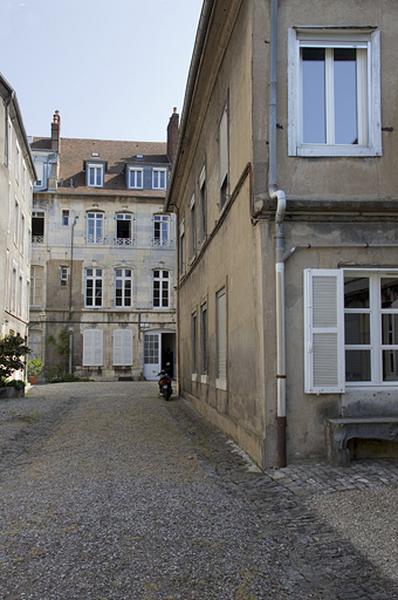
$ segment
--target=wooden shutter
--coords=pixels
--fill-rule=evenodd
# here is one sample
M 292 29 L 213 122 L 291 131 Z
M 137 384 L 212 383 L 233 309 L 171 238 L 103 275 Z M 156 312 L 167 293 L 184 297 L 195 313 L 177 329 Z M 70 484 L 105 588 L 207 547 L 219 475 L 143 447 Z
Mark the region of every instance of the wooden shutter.
M 219 128 L 219 169 L 220 178 L 219 181 L 220 187 L 221 187 L 228 173 L 228 116 L 227 107 L 225 107 L 220 123 Z
M 345 391 L 344 359 L 344 321 L 343 272 L 339 270 L 316 270 L 306 269 L 304 273 L 304 305 L 305 313 L 304 317 L 305 331 L 305 393 L 341 393 Z
M 217 378 L 222 382 L 226 382 L 227 376 L 227 329 L 226 296 L 226 292 L 224 288 L 218 293 L 216 298 L 217 312 Z
M 131 366 L 133 362 L 132 358 L 132 331 L 129 329 L 121 329 L 113 331 L 113 366 Z
M 97 367 L 103 365 L 103 331 L 99 329 L 86 329 L 83 333 L 83 366 L 92 366 Z

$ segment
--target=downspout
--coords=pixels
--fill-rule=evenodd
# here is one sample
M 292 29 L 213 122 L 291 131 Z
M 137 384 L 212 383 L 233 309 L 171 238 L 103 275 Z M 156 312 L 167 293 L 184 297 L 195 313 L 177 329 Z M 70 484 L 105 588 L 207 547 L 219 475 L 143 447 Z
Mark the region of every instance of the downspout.
M 271 199 L 276 199 L 275 228 L 275 275 L 276 297 L 276 345 L 277 363 L 276 367 L 277 403 L 277 457 L 276 462 L 278 467 L 286 467 L 286 426 L 287 422 L 286 411 L 286 350 L 285 327 L 285 268 L 284 261 L 285 247 L 284 220 L 286 208 L 286 196 L 284 191 L 278 188 L 277 181 L 277 64 L 278 38 L 278 0 L 271 0 L 271 29 L 269 75 L 269 104 L 268 108 L 269 136 L 268 192 Z

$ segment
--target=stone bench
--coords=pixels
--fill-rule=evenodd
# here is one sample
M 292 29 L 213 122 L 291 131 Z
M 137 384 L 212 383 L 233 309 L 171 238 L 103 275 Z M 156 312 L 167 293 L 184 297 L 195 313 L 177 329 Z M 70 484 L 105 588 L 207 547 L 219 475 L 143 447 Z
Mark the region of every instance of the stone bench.
M 327 446 L 329 461 L 335 464 L 346 465 L 350 465 L 350 451 L 347 445 L 350 439 L 361 439 L 394 441 L 398 441 L 398 417 L 347 417 L 345 418 L 330 418 L 326 420 Z

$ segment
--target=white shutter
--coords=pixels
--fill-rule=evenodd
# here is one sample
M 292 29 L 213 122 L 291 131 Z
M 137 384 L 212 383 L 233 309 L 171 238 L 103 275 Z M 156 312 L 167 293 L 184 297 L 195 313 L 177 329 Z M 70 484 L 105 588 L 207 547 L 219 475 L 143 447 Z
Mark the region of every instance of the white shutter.
M 220 122 L 219 129 L 219 170 L 220 179 L 219 182 L 220 186 L 222 185 L 228 173 L 228 114 L 226 106 L 225 108 Z
M 113 331 L 113 366 L 131 366 L 133 362 L 132 357 L 132 331 L 129 329 L 122 329 Z
M 227 324 L 226 301 L 226 294 L 225 289 L 219 292 L 216 297 L 217 313 L 217 379 L 221 385 L 226 383 L 227 377 Z
M 103 331 L 99 329 L 86 329 L 83 333 L 83 366 L 95 366 L 95 367 L 103 365 Z
M 343 270 L 316 270 L 306 269 L 304 273 L 304 296 L 305 354 L 305 393 L 341 393 L 345 391 L 344 357 L 344 321 Z

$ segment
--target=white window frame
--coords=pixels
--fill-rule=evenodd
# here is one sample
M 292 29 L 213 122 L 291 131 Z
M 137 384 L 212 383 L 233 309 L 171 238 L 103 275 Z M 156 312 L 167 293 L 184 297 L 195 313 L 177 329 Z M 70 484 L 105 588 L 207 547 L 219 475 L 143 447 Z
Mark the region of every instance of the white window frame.
M 153 168 L 152 171 L 152 189 L 166 190 L 167 186 L 167 168 Z M 164 176 L 164 186 L 160 185 L 162 176 Z
M 44 267 L 41 265 L 31 265 L 31 271 L 30 302 L 32 307 L 44 306 Z
M 113 347 L 113 351 L 112 356 L 113 366 L 122 367 L 133 366 L 133 340 L 132 329 L 125 328 L 114 330 L 112 335 Z
M 103 306 L 104 294 L 104 270 L 100 267 L 86 267 L 84 271 L 84 294 L 85 308 L 95 309 L 96 308 L 100 308 Z M 93 283 L 93 287 L 92 285 L 93 293 L 92 298 L 93 304 L 88 304 L 87 284 L 90 279 Z M 97 284 L 100 280 L 102 285 L 98 288 L 101 289 L 101 303 L 96 305 L 96 300 Z
M 16 152 L 15 173 L 15 179 L 19 186 L 20 183 L 21 175 L 21 150 L 19 145 L 17 141 L 16 142 Z
M 43 244 L 44 242 L 46 231 L 46 215 L 45 211 L 39 210 L 35 210 L 33 211 L 32 212 L 32 224 L 33 222 L 33 218 L 42 218 L 43 220 L 43 234 L 42 236 L 38 235 L 33 235 L 33 232 L 32 235 L 32 243 L 38 243 Z
M 87 166 L 87 187 L 93 187 L 102 188 L 104 183 L 104 164 L 88 163 Z M 97 183 L 97 178 L 98 172 L 100 175 L 100 183 Z M 93 173 L 93 184 L 91 177 L 91 173 Z
M 197 230 L 196 199 L 194 193 L 191 198 L 190 205 L 190 257 L 192 261 L 195 258 L 197 250 Z
M 143 189 L 144 187 L 144 169 L 142 168 L 130 167 L 128 169 L 128 188 L 131 189 Z M 141 178 L 141 185 L 138 185 L 137 182 L 138 174 L 140 174 Z
M 171 279 L 171 274 L 169 270 L 160 268 L 153 269 L 153 281 L 152 300 L 153 308 L 158 310 L 159 309 L 170 309 L 171 303 L 170 293 L 171 287 L 170 283 Z M 155 283 L 159 283 L 159 305 L 155 305 Z M 167 304 L 164 304 L 163 297 L 163 290 L 167 288 Z M 158 271 L 160 275 L 156 277 L 154 273 Z M 164 276 L 164 273 L 168 273 L 167 277 Z
M 131 268 L 125 267 L 116 267 L 114 270 L 114 304 L 115 308 L 131 308 L 133 305 L 133 272 Z M 122 289 L 121 304 L 117 304 L 117 298 L 116 294 L 117 288 L 117 283 L 118 279 L 122 284 L 121 291 Z M 126 283 L 130 281 L 130 304 L 126 303 Z M 118 270 L 122 272 L 121 275 L 117 275 Z M 130 271 L 130 275 L 126 275 L 126 271 Z
M 69 226 L 70 222 L 70 210 L 68 209 L 62 209 L 61 216 L 61 223 L 63 227 Z M 63 222 L 66 220 L 68 222 Z
M 381 314 L 398 314 L 398 309 L 381 309 L 379 282 L 381 278 L 398 278 L 398 269 L 386 269 L 370 268 L 366 269 L 350 268 L 343 269 L 304 269 L 304 291 L 305 323 L 304 336 L 305 358 L 305 393 L 316 394 L 324 394 L 344 393 L 349 389 L 367 389 L 384 391 L 388 389 L 398 389 L 398 381 L 383 381 L 382 350 L 398 350 L 398 345 L 382 345 Z M 338 365 L 338 384 L 334 387 L 316 387 L 313 382 L 313 360 L 312 337 L 314 331 L 318 333 L 337 333 Z M 336 301 L 337 319 L 336 326 L 331 328 L 311 328 L 313 307 L 311 296 L 312 285 L 311 280 L 313 276 L 336 277 Z M 349 274 L 353 277 L 364 277 L 369 278 L 370 288 L 370 304 L 369 309 L 344 309 L 344 277 Z M 345 375 L 345 351 L 351 349 L 359 350 L 363 349 L 370 350 L 371 356 L 371 381 L 346 382 Z M 370 321 L 370 343 L 363 345 L 351 345 L 345 344 L 345 337 L 344 314 L 368 313 Z
M 134 242 L 134 214 L 127 212 L 118 212 L 115 217 L 116 225 L 116 231 L 115 242 L 117 246 L 132 246 Z M 118 237 L 118 233 L 117 231 L 118 225 L 118 221 L 128 221 L 130 224 L 130 237 L 126 238 Z
M 184 220 L 180 223 L 179 238 L 178 256 L 179 262 L 179 275 L 182 276 L 185 272 L 185 222 Z
M 344 30 L 311 27 L 307 28 L 289 28 L 288 69 L 288 156 L 382 156 L 381 121 L 381 101 L 380 82 L 381 78 L 380 57 L 380 31 Z M 333 71 L 330 67 L 330 54 L 333 48 L 339 47 L 364 49 L 367 53 L 366 60 L 359 60 L 357 69 L 358 81 L 358 144 L 334 144 L 333 83 Z M 325 48 L 327 56 L 325 64 L 326 86 L 326 98 L 327 144 L 303 143 L 302 118 L 302 68 L 300 50 L 304 47 Z
M 104 244 L 104 228 L 105 216 L 103 212 L 93 210 L 86 213 L 86 235 L 88 244 Z M 91 237 L 91 235 L 89 232 L 89 222 L 92 220 L 94 223 L 94 232 Z M 101 223 L 101 227 L 99 227 L 99 223 Z
M 170 215 L 160 214 L 154 214 L 153 217 L 153 246 L 170 246 Z M 164 235 L 163 225 L 166 223 L 166 237 Z M 156 224 L 158 224 L 158 231 L 159 235 L 156 238 Z
M 203 166 L 199 176 L 199 192 L 200 214 L 199 241 L 200 246 L 204 242 L 207 236 L 207 198 L 206 175 L 206 166 Z
M 191 373 L 195 380 L 197 379 L 197 375 L 199 371 L 198 358 L 198 313 L 196 309 L 191 315 L 191 367 L 192 365 Z
M 87 367 L 103 367 L 103 330 L 99 329 L 85 329 L 83 332 L 83 349 L 82 366 Z
M 61 287 L 66 287 L 68 284 L 69 279 L 69 275 L 70 267 L 68 266 L 64 266 L 64 265 L 59 267 L 60 271 L 60 283 Z
M 227 389 L 228 352 L 228 313 L 227 290 L 225 286 L 216 293 L 216 346 L 217 350 L 216 375 L 216 388 L 222 390 L 226 391 Z M 221 314 L 221 309 L 222 305 L 224 309 L 224 315 Z M 225 346 L 222 345 L 223 342 Z

